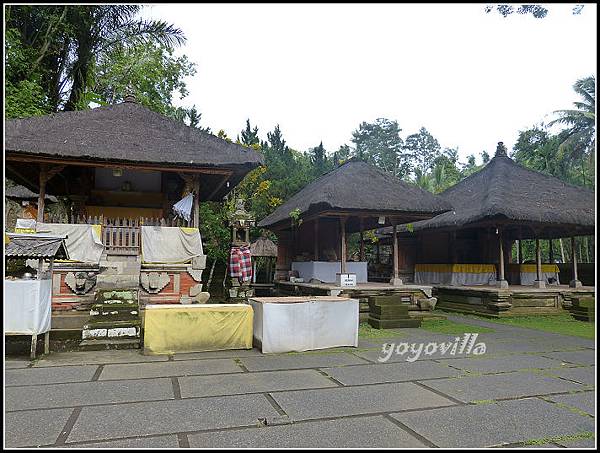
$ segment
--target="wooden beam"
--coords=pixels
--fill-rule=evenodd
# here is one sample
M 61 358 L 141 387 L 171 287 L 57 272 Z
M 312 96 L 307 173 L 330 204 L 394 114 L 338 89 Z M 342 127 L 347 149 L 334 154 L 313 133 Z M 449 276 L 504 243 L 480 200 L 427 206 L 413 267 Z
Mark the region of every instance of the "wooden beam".
M 498 232 L 499 252 L 499 281 L 501 282 L 505 280 L 504 260 L 503 245 L 501 230 L 499 228 Z
M 576 287 L 581 286 L 581 282 L 578 279 L 577 259 L 576 244 L 575 237 L 571 236 L 572 259 L 572 267 L 573 279 L 570 283 L 570 287 Z
M 360 217 L 360 258 L 359 258 L 361 262 L 365 262 L 365 256 L 364 235 L 364 221 L 363 217 Z
M 314 260 L 317 261 L 319 260 L 319 218 L 314 219 Z
M 45 196 L 46 184 L 48 177 L 48 173 L 47 166 L 44 164 L 40 165 L 39 180 L 38 206 L 37 209 L 37 223 L 43 223 L 44 219 Z
M 230 172 L 224 176 L 222 180 L 211 193 L 207 196 L 206 201 L 210 201 L 226 183 L 230 178 L 233 172 Z
M 540 240 L 536 238 L 535 242 L 536 250 L 536 279 L 537 281 L 541 281 L 541 253 Z
M 346 221 L 346 217 L 340 217 L 341 244 L 341 272 L 342 274 L 346 273 L 346 227 L 345 225 Z
M 393 222 L 393 279 L 395 280 L 399 279 L 399 266 L 398 245 L 397 226 L 394 220 Z
M 159 171 L 172 172 L 180 172 L 223 175 L 232 173 L 231 169 L 225 169 L 209 167 L 167 166 L 159 164 L 139 164 L 123 162 L 107 161 L 100 161 L 96 160 L 92 161 L 61 158 L 53 158 L 42 156 L 31 156 L 16 154 L 5 154 L 5 161 L 43 163 L 102 168 L 119 168 L 137 170 Z
M 199 205 L 200 201 L 200 179 L 198 175 L 194 175 L 193 188 L 194 192 L 193 205 L 193 226 L 198 229 L 200 225 L 199 208 L 200 209 Z

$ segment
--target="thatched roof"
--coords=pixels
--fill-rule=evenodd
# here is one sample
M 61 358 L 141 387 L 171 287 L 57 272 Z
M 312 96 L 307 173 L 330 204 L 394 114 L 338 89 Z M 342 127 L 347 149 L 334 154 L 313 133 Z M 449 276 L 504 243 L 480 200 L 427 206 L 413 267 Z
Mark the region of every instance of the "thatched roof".
M 16 185 L 11 187 L 5 187 L 5 197 L 10 198 L 21 200 L 31 200 L 38 201 L 39 195 L 25 187 L 20 185 Z M 47 194 L 46 193 L 45 199 L 53 202 L 57 202 L 57 197 Z
M 512 228 L 516 231 L 520 227 L 537 229 L 522 233 L 526 237 L 546 237 L 574 234 L 594 234 L 595 226 L 595 199 L 594 192 L 588 189 L 568 184 L 557 178 L 524 168 L 506 155 L 504 147 L 499 145 L 499 149 L 493 159 L 481 170 L 471 175 L 440 194 L 446 200 L 451 203 L 454 209 L 431 219 L 412 223 L 412 230 L 417 231 L 440 229 L 454 229 L 497 224 Z M 391 233 L 391 229 L 385 229 L 386 233 Z M 404 226 L 401 231 L 409 231 Z M 537 231 L 535 235 L 530 231 Z
M 267 238 L 261 237 L 250 245 L 250 249 L 252 256 L 271 257 L 277 257 L 277 245 Z
M 8 234 L 9 239 L 5 246 L 5 256 L 16 258 L 44 258 L 69 259 L 69 255 L 65 245 L 64 239 L 60 237 L 50 237 L 43 235 L 26 234 L 22 235 L 18 235 Z
M 128 98 L 124 103 L 80 111 L 62 112 L 54 114 L 23 119 L 6 120 L 5 149 L 7 153 L 23 153 L 28 155 L 61 157 L 76 160 L 100 160 L 114 162 L 147 163 L 195 167 L 224 167 L 251 170 L 263 162 L 262 156 L 254 150 L 232 143 L 154 112 Z
M 291 223 L 290 212 L 298 208 L 302 217 L 324 211 L 343 211 L 366 212 L 375 216 L 384 215 L 402 218 L 406 221 L 417 219 L 428 218 L 451 209 L 449 203 L 439 197 L 407 183 L 364 162 L 351 160 L 309 184 L 293 196 L 270 215 L 259 222 L 259 227 L 271 227 L 277 224 Z

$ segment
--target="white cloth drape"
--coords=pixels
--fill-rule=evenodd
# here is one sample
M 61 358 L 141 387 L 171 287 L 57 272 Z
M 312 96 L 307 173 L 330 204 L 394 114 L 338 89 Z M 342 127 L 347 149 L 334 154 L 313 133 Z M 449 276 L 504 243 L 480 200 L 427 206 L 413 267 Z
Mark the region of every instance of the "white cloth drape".
M 49 278 L 45 280 L 4 280 L 4 328 L 6 334 L 30 335 L 37 334 L 41 334 L 49 331 L 51 327 L 51 296 L 52 282 Z
M 253 323 L 254 337 L 262 345 L 262 353 L 270 353 L 297 352 L 343 346 L 358 346 L 358 330 L 359 302 L 355 299 L 350 299 L 337 301 L 317 300 L 307 300 L 303 302 L 289 303 L 273 303 L 263 302 L 265 298 L 257 298 L 248 300 L 254 311 L 254 319 Z
M 75 224 L 37 223 L 36 228 L 36 232 L 41 233 L 49 233 L 57 235 L 67 235 L 65 242 L 71 260 L 86 263 L 91 263 L 95 264 L 99 263 L 104 249 L 101 239 L 101 225 Z
M 332 283 L 336 282 L 336 274 L 341 272 L 341 262 L 307 261 L 309 262 L 292 262 L 292 270 L 298 271 L 299 277 L 303 278 L 306 283 L 314 278 L 326 283 Z M 346 262 L 346 272 L 356 274 L 357 279 L 357 283 L 367 283 L 367 262 Z
M 190 262 L 193 257 L 203 255 L 202 240 L 198 228 L 171 227 L 150 226 L 141 226 L 142 261 L 146 263 L 185 263 Z

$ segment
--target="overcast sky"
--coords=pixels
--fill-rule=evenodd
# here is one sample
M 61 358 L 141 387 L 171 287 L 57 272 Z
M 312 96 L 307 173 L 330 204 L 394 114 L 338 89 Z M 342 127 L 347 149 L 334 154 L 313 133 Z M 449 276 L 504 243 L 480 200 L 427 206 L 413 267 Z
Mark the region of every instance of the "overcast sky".
M 186 54 L 197 66 L 197 74 L 187 81 L 189 95 L 177 104 L 188 107 L 195 104 L 202 113 L 202 124 L 215 132 L 222 128 L 234 140 L 249 117 L 263 140 L 278 122 L 289 146 L 302 152 L 322 142 L 330 154 L 344 143 L 350 144 L 351 133 L 361 122 L 383 117 L 399 121 L 403 138 L 424 126 L 446 147 L 458 147 L 461 158 L 486 150 L 493 154 L 497 141 L 504 141 L 510 150 L 519 131 L 552 118 L 551 111 L 571 107 L 576 98 L 571 86 L 576 80 L 596 73 L 596 4 L 587 4 L 580 15 L 571 14 L 572 5 L 550 5 L 548 17 L 541 19 L 514 14 L 504 18 L 496 12 L 485 14 L 484 4 L 438 5 L 397 4 L 361 5 L 356 4 L 304 5 L 241 4 L 181 5 L 164 4 L 145 7 L 143 16 L 163 19 L 182 29 L 188 41 L 178 52 Z

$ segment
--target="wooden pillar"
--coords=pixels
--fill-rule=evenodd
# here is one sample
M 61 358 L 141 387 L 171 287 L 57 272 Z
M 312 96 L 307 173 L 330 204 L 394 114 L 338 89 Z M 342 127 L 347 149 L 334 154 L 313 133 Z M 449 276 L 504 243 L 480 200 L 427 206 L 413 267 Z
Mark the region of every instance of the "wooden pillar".
M 199 176 L 195 175 L 193 179 L 193 189 L 194 193 L 193 204 L 193 227 L 199 228 L 200 222 L 199 216 L 200 188 L 200 183 Z
M 380 242 L 378 241 L 376 245 L 376 260 L 377 264 L 380 264 Z
M 522 239 L 520 239 L 516 242 L 518 242 L 517 253 L 518 257 L 517 258 L 517 262 L 520 264 L 524 263 L 523 262 L 523 254 L 522 243 Z
M 572 257 L 572 265 L 573 279 L 569 284 L 570 287 L 574 287 L 574 288 L 582 286 L 581 282 L 578 279 L 577 262 L 577 258 L 575 238 L 574 236 L 571 237 Z
M 46 164 L 40 164 L 39 181 L 38 209 L 37 214 L 37 222 L 43 223 L 44 219 L 45 197 L 46 189 L 46 185 L 48 178 L 48 168 Z
M 359 258 L 361 262 L 365 261 L 365 257 L 364 238 L 364 224 L 362 216 L 360 219 L 360 258 Z
M 504 256 L 503 243 L 502 233 L 500 229 L 498 229 L 498 238 L 499 250 L 498 248 L 499 256 L 499 274 L 498 281 L 497 285 L 501 288 L 508 288 L 508 283 L 505 278 L 504 260 Z
M 314 221 L 314 261 L 318 261 L 319 259 L 319 219 L 317 216 Z
M 541 254 L 540 239 L 536 237 L 535 241 L 536 251 L 536 279 L 534 282 L 534 287 L 541 288 L 546 288 L 545 282 L 542 278 L 541 265 Z
M 390 283 L 395 286 L 402 285 L 403 283 L 399 276 L 399 256 L 397 230 L 397 225 L 395 220 L 392 221 L 393 229 L 393 274 Z
M 554 262 L 554 255 L 553 244 L 553 240 L 551 239 L 548 240 L 549 250 L 549 262 L 553 264 Z
M 341 272 L 342 274 L 346 273 L 346 229 L 345 224 L 346 220 L 344 217 L 340 217 L 340 221 L 341 251 Z

